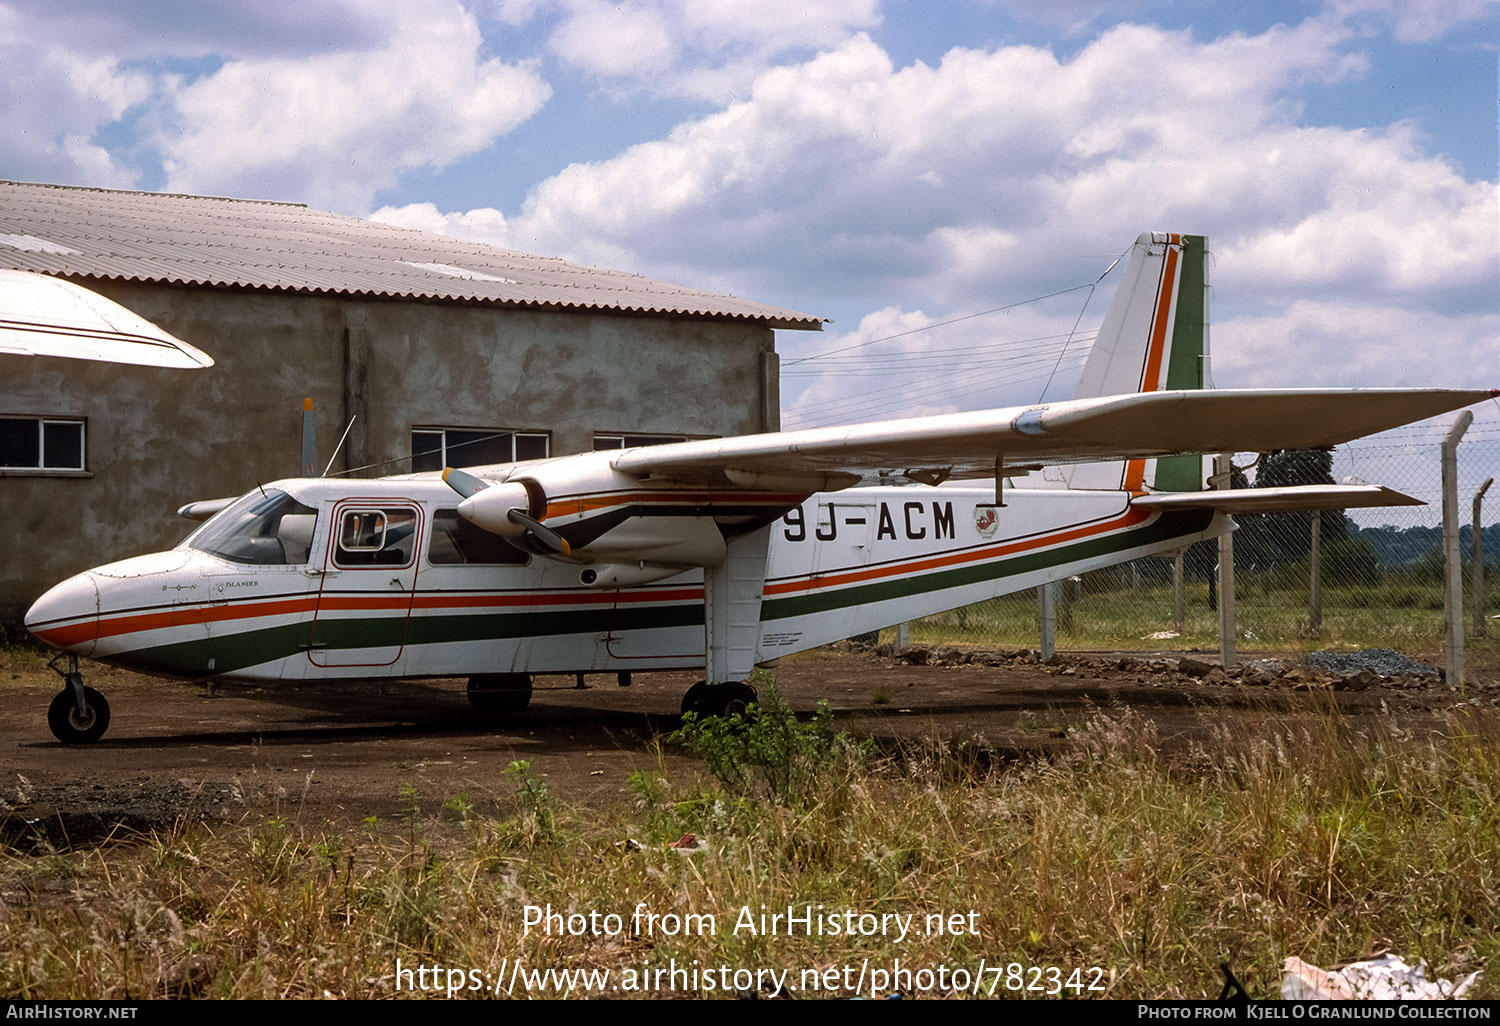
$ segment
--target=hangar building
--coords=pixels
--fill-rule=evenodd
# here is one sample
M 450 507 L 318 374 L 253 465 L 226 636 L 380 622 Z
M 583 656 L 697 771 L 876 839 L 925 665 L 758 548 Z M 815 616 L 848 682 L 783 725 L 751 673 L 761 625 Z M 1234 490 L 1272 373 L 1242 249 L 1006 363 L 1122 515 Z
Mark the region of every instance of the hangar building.
M 6 527 L 0 557 L 0 627 L 15 638 L 26 606 L 53 583 L 93 565 L 172 546 L 194 526 L 174 514 L 185 502 L 239 494 L 258 483 L 299 475 L 302 398 L 316 403 L 320 456 L 325 462 L 346 425 L 353 424 L 332 471 L 368 476 L 522 459 L 671 439 L 775 430 L 779 424 L 778 368 L 773 329 L 818 330 L 822 320 L 806 314 L 612 271 L 337 215 L 296 204 L 0 182 L 0 266 L 61 276 L 109 297 L 212 356 L 213 368 L 191 371 L 0 354 L 0 510 Z

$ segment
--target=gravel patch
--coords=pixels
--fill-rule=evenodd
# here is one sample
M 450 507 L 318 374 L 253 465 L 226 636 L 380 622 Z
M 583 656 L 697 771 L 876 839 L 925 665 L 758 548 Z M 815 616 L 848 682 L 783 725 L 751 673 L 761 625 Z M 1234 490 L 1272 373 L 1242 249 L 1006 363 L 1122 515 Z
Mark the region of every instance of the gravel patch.
M 1305 660 L 1308 665 L 1327 671 L 1340 674 L 1356 674 L 1366 669 L 1385 676 L 1406 675 L 1436 675 L 1440 672 L 1436 667 L 1415 661 L 1391 649 L 1374 648 L 1348 653 L 1337 653 L 1325 650 L 1321 650 L 1310 653 Z

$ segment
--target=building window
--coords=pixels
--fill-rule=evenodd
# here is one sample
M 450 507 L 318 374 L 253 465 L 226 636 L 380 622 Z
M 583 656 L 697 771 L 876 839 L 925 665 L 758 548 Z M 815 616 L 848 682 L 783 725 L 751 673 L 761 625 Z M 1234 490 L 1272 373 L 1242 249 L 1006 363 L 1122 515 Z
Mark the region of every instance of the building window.
M 499 429 L 466 429 L 435 427 L 419 427 L 412 430 L 412 468 L 414 472 L 439 471 L 446 467 L 468 467 L 547 458 L 550 454 L 550 434 L 543 432 L 524 432 Z
M 690 436 L 669 434 L 607 433 L 596 433 L 594 437 L 594 451 L 624 449 L 681 442 L 709 436 Z
M 0 469 L 15 469 L 85 471 L 85 425 L 82 419 L 35 417 L 0 417 Z

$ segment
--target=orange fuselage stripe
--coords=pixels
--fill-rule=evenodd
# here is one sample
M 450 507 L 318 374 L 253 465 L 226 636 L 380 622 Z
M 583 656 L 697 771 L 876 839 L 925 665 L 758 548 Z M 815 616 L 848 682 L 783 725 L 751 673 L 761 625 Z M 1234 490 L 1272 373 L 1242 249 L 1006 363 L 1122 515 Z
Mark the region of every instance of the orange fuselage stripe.
M 1002 544 L 977 550 L 953 553 L 890 566 L 839 574 L 816 576 L 767 585 L 763 594 L 776 595 L 855 583 L 991 559 L 1045 547 L 1135 525 L 1151 516 L 1146 510 L 1130 508 L 1117 518 L 1098 524 L 1075 528 L 1016 542 Z
M 549 501 L 543 519 L 581 514 L 617 506 L 643 503 L 691 506 L 700 505 L 765 505 L 775 507 L 796 505 L 806 500 L 807 494 L 777 494 L 734 492 L 701 492 L 662 491 L 658 492 L 632 492 L 563 498 Z

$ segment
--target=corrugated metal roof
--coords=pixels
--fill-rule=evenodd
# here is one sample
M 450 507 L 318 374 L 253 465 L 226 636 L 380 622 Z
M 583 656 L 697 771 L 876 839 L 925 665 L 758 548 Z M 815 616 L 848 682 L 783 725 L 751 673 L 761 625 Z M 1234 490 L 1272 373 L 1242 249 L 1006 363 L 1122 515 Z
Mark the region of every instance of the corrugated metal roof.
M 0 267 L 77 277 L 565 309 L 747 320 L 775 327 L 818 330 L 823 319 L 757 302 L 692 289 L 639 276 L 348 217 L 289 203 L 110 190 L 0 181 Z

